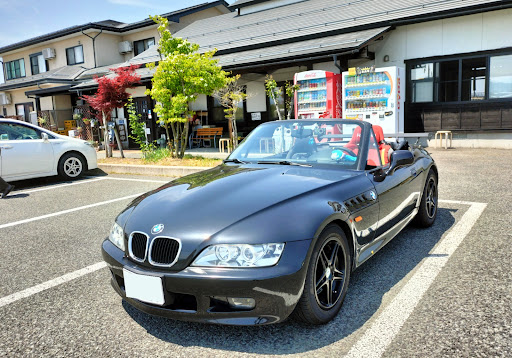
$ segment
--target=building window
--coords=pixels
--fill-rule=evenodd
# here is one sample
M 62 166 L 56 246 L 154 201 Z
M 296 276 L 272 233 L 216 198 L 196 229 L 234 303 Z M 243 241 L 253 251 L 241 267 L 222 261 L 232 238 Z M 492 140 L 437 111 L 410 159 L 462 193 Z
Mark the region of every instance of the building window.
M 436 63 L 435 69 L 436 73 L 436 79 L 435 77 L 436 87 L 435 85 L 436 98 L 438 102 L 449 102 L 458 101 L 458 91 L 459 69 L 459 60 L 453 61 L 445 61 Z
M 24 77 L 26 76 L 24 58 L 16 60 L 7 62 L 5 64 L 6 79 L 9 80 Z
M 145 40 L 134 41 L 134 55 L 136 56 L 148 49 L 150 47 L 155 45 L 155 41 L 154 36 L 153 38 L 143 39 Z
M 68 65 L 72 65 L 84 63 L 83 47 L 84 46 L 81 45 L 69 48 L 66 49 L 67 63 Z
M 227 122 L 226 115 L 225 111 L 226 107 L 223 107 L 218 99 L 212 96 L 211 117 L 211 123 L 221 124 Z M 242 101 L 237 104 L 238 108 L 236 112 L 236 121 L 244 121 L 245 107 L 244 105 L 245 101 Z
M 467 101 L 484 100 L 485 96 L 487 60 L 485 57 L 462 59 L 462 74 L 461 101 Z
M 36 54 L 34 54 L 30 55 L 30 61 L 31 71 L 32 75 L 38 75 L 36 74 L 47 72 L 49 68 L 48 67 L 48 63 L 44 58 L 41 52 Z
M 432 102 L 433 100 L 434 67 L 434 63 L 426 63 L 412 66 L 411 73 L 412 95 L 412 99 L 411 99 L 413 103 L 426 102 Z
M 494 99 L 499 98 L 512 98 L 512 55 L 505 55 L 503 56 L 494 56 L 490 58 L 489 90 L 489 97 Z
M 426 62 L 412 61 L 407 65 L 408 71 L 408 83 L 410 96 L 408 100 L 412 103 L 437 103 L 472 102 L 496 99 L 512 99 L 512 54 L 497 55 L 493 54 L 475 56 L 463 56 L 456 58 L 433 60 Z

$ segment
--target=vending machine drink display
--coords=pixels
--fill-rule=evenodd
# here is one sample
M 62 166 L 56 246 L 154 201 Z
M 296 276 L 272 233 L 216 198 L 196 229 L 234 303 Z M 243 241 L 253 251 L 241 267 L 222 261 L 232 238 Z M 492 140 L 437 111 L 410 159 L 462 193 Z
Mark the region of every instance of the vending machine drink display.
M 296 118 L 342 118 L 342 102 L 341 104 L 342 94 L 341 75 L 326 71 L 316 70 L 296 73 L 294 77 L 294 83 L 300 85 L 296 93 L 294 103 Z
M 343 106 L 344 118 L 364 120 L 382 127 L 385 134 L 390 133 L 402 133 L 404 130 L 404 72 L 404 68 L 394 67 L 377 68 L 373 67 L 361 68 L 352 68 L 347 72 L 343 72 Z

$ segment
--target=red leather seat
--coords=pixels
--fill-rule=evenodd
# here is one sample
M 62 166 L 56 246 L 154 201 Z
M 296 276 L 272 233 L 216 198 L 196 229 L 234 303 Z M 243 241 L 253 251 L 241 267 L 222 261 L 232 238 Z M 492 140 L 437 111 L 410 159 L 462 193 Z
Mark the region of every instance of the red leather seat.
M 357 126 L 353 133 L 351 140 L 345 145 L 346 148 L 351 150 L 352 151 L 356 154 L 358 154 L 359 145 L 361 137 L 361 127 L 359 126 Z
M 384 135 L 382 127 L 377 125 L 372 125 L 376 138 L 376 140 L 379 146 L 379 149 L 382 165 L 387 165 L 389 162 L 389 152 L 391 148 L 392 147 L 385 143 L 384 139 Z

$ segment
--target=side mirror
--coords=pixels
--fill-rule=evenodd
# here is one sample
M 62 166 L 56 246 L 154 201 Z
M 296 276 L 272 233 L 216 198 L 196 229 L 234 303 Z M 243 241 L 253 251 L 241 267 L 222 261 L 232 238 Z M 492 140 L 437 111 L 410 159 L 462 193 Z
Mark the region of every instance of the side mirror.
M 43 133 L 42 132 L 41 137 L 43 140 L 43 142 L 48 142 L 49 138 L 47 133 Z
M 391 155 L 390 162 L 390 166 L 386 172 L 385 174 L 388 175 L 392 175 L 395 170 L 403 166 L 405 166 L 410 165 L 414 163 L 414 158 L 413 153 L 408 150 L 396 150 L 398 151 L 394 151 Z

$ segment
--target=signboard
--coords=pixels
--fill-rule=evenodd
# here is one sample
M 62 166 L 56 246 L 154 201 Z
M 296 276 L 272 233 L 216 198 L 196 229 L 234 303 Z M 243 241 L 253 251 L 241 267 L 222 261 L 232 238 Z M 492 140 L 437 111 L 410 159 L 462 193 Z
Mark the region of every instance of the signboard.
M 253 112 L 255 113 L 251 113 L 251 120 L 254 121 L 260 121 L 261 119 L 261 112 Z

